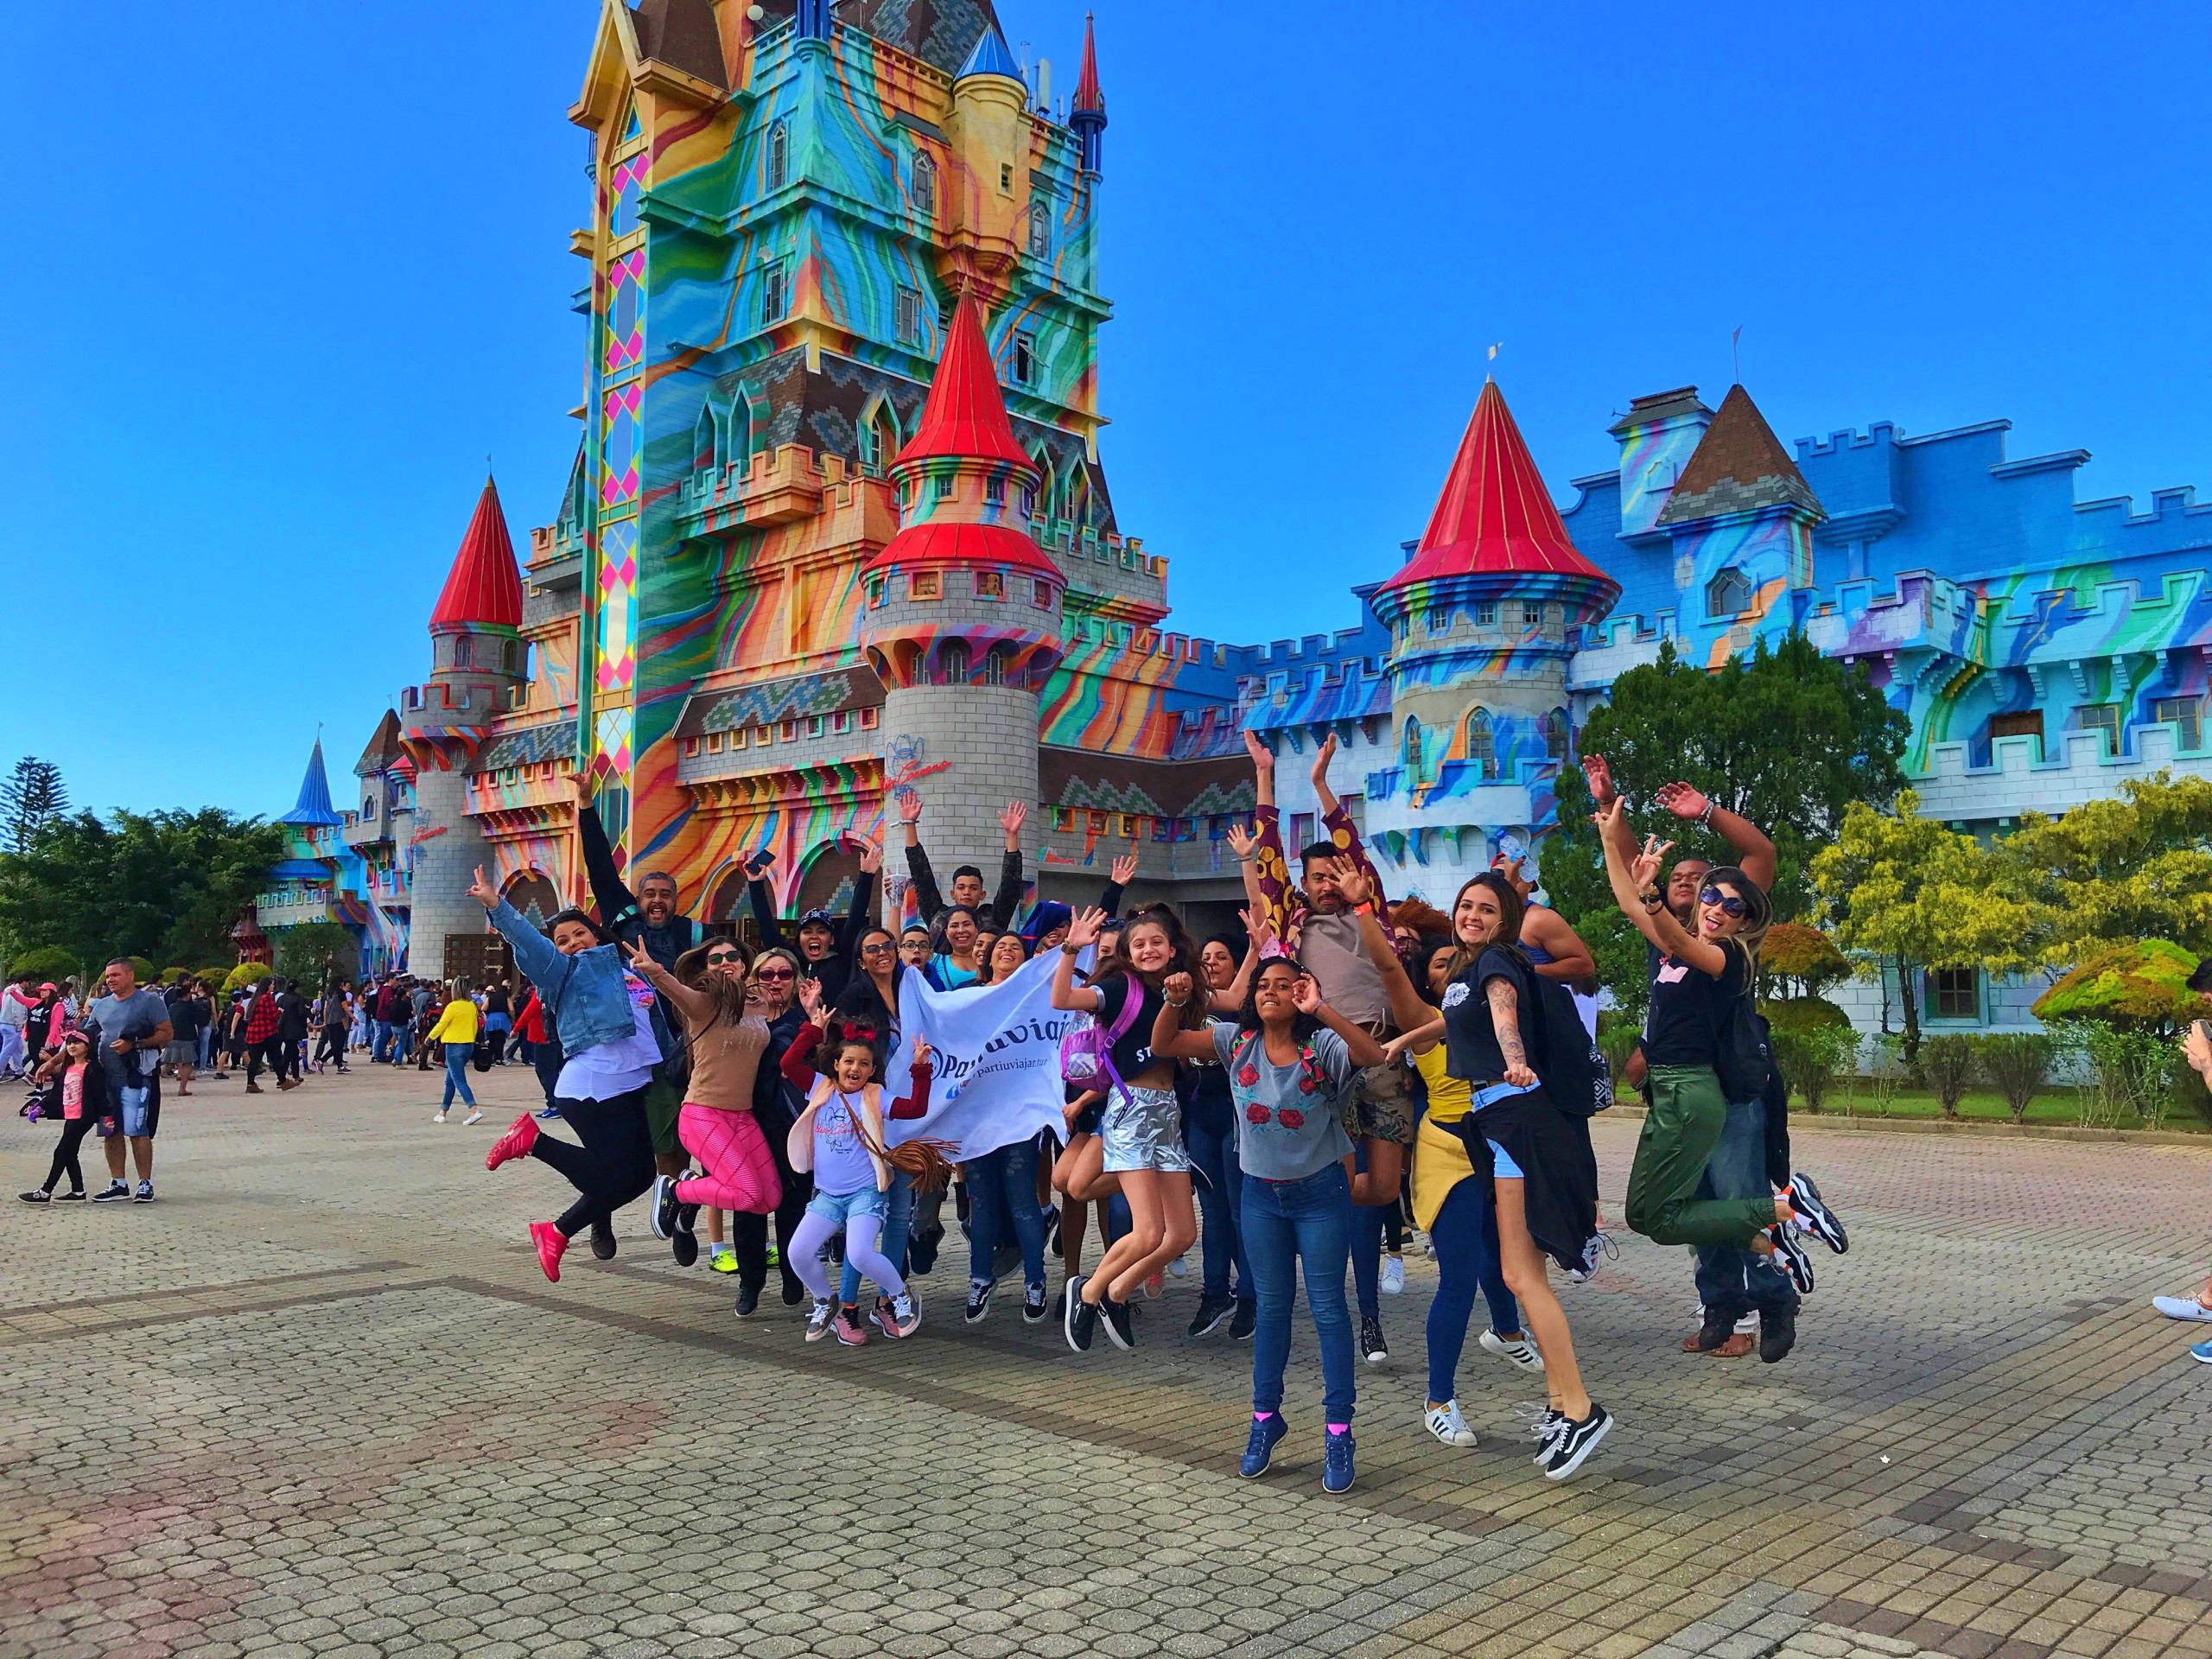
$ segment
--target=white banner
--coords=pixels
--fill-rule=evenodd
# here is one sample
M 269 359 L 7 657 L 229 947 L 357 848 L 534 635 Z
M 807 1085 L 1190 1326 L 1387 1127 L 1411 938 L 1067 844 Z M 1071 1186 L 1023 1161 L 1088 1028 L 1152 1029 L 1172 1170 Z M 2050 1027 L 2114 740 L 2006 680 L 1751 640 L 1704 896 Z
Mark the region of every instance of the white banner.
M 1033 958 L 1002 983 L 939 993 L 917 971 L 902 974 L 899 999 L 900 1042 L 886 1074 L 887 1097 L 903 1096 L 910 1081 L 914 1039 L 926 1039 L 934 1052 L 931 1108 L 924 1118 L 892 1121 L 886 1128 L 893 1143 L 923 1135 L 954 1144 L 953 1161 L 963 1161 L 1035 1135 L 1046 1128 L 1065 1135 L 1065 1086 L 1059 1069 L 1059 1045 L 1071 1015 L 1051 1007 L 1052 978 L 1060 954 L 1057 949 Z

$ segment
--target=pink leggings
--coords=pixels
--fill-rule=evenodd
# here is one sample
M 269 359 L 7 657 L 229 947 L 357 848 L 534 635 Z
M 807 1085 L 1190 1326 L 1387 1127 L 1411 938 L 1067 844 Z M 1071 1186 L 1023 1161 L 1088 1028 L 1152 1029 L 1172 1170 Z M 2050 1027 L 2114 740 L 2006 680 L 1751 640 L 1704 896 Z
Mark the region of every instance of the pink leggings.
M 687 1103 L 681 1107 L 677 1128 L 681 1144 L 699 1159 L 706 1175 L 677 1183 L 676 1193 L 679 1203 L 702 1205 L 730 1211 L 766 1215 L 777 1210 L 781 1199 L 781 1183 L 771 1151 L 753 1114 L 748 1110 L 727 1110 Z

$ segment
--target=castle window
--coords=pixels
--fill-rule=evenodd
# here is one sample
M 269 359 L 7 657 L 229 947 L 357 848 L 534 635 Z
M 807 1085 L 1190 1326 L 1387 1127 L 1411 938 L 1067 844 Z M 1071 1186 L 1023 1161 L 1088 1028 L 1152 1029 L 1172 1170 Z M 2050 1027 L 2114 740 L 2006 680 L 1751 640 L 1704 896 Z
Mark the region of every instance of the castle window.
M 757 747 L 766 747 L 772 742 L 773 736 L 772 729 L 766 724 L 754 728 L 753 738 L 753 744 Z
M 2121 705 L 2115 703 L 2082 705 L 2078 711 L 2078 728 L 2085 732 L 2099 732 L 2104 734 L 2103 753 L 2108 758 L 2120 753 Z
M 911 194 L 912 211 L 917 217 L 925 219 L 934 218 L 937 175 L 933 160 L 926 152 L 915 155 L 912 168 Z
M 1057 833 L 1072 833 L 1076 828 L 1074 808 L 1057 807 L 1053 809 L 1053 829 Z
M 1010 370 L 1011 378 L 1015 385 L 1024 386 L 1031 385 L 1035 372 L 1035 349 L 1033 334 L 1027 332 L 1017 332 L 1014 337 Z
M 825 726 L 824 717 L 820 715 L 810 716 L 808 721 L 808 736 L 819 738 L 824 734 Z
M 2043 713 L 2040 709 L 1994 714 L 1990 721 L 1990 736 L 1993 741 L 2002 737 L 2029 736 L 2035 740 L 2035 757 L 2039 762 L 2044 755 L 2044 727 Z
M 1014 169 L 1011 164 L 1001 163 L 999 169 L 999 188 L 1001 194 L 1011 194 L 1013 190 L 1014 178 Z
M 750 452 L 750 405 L 742 395 L 734 398 L 728 411 L 725 429 L 725 443 L 720 459 L 723 464 L 734 464 L 741 473 L 748 468 Z
M 2201 701 L 2196 697 L 2158 698 L 2152 704 L 2152 717 L 2155 721 L 2173 723 L 2177 727 L 2177 737 L 2181 748 L 2194 750 L 2201 747 Z
M 881 575 L 868 577 L 866 586 L 868 602 L 871 608 L 882 607 L 886 601 L 886 582 Z
M 1541 601 L 1524 601 L 1522 608 L 1522 621 L 1525 627 L 1541 626 L 1543 620 L 1543 607 Z
M 859 722 L 861 730 L 873 730 L 877 727 L 880 716 L 880 709 L 872 707 L 861 709 Z
M 788 181 L 788 132 L 785 122 L 780 119 L 772 124 L 767 135 L 766 161 L 766 191 L 772 192 L 783 189 Z
M 519 674 L 524 672 L 524 664 L 523 658 L 524 647 L 519 641 L 509 640 L 503 646 L 504 668 L 508 674 Z
M 879 401 L 864 418 L 860 435 L 861 469 L 866 477 L 880 478 L 899 448 L 896 429 L 887 403 Z
M 1753 589 L 1749 577 L 1739 569 L 1732 567 L 1719 572 L 1709 582 L 1707 590 L 1707 614 L 1712 617 L 1738 615 L 1749 611 L 1752 606 Z
M 723 733 L 710 733 L 706 735 L 705 745 L 707 753 L 710 754 L 719 753 L 723 751 L 725 741 Z
M 796 741 L 798 735 L 797 722 L 795 719 L 782 721 L 779 724 L 779 734 L 780 741 L 786 742 Z
M 852 723 L 852 716 L 850 711 L 837 711 L 830 715 L 830 729 L 832 734 L 842 735 L 850 733 Z
M 1498 612 L 1497 603 L 1494 601 L 1481 601 L 1477 602 L 1475 608 L 1475 621 L 1478 626 L 1494 626 L 1497 624 Z
M 1427 631 L 1431 636 L 1444 633 L 1449 627 L 1450 614 L 1449 607 L 1432 607 L 1427 611 L 1426 620 Z
M 784 260 L 771 258 L 764 261 L 761 270 L 762 279 L 760 322 L 765 326 L 781 320 L 789 308 L 788 265 Z
M 1567 757 L 1570 741 L 1570 728 L 1567 715 L 1563 709 L 1554 709 L 1545 718 L 1544 732 L 1548 758 L 1555 760 L 1564 760 Z
M 1048 258 L 1051 251 L 1050 219 L 1048 209 L 1043 202 L 1033 204 L 1028 216 L 1027 251 L 1031 257 L 1039 259 Z
M 1931 969 L 1927 972 L 1925 1001 L 1932 1019 L 1978 1021 L 1980 1018 L 1980 972 L 1974 968 Z
M 944 682 L 951 685 L 965 684 L 969 681 L 970 662 L 969 648 L 965 641 L 956 639 L 945 644 L 940 650 L 939 659 Z
M 1049 580 L 1039 578 L 1033 580 L 1033 603 L 1036 607 L 1049 610 L 1052 605 L 1053 587 Z
M 453 656 L 454 664 L 456 668 L 465 668 L 472 665 L 471 637 L 466 634 L 455 636 Z
M 937 571 L 917 571 L 909 577 L 909 598 L 915 601 L 939 599 L 942 595 L 941 584 L 941 573 Z
M 998 600 L 1005 599 L 1005 578 L 1003 571 L 991 570 L 978 570 L 974 573 L 975 593 L 977 597 Z
M 1108 815 L 1101 811 L 1090 811 L 1086 814 L 1086 833 L 1094 836 L 1105 834 L 1108 827 Z
M 734 751 L 746 747 L 747 740 L 747 729 L 741 728 L 733 730 L 728 734 L 728 747 Z
M 1423 734 L 1419 719 L 1408 716 L 1404 727 L 1401 748 L 1401 760 L 1409 780 L 1417 784 L 1424 779 L 1425 760 Z
M 1486 711 L 1478 708 L 1469 714 L 1465 724 L 1467 760 L 1479 766 L 1479 776 L 1483 781 L 1495 780 L 1499 775 L 1493 721 Z
M 896 314 L 896 339 L 902 345 L 913 346 L 920 344 L 920 296 L 918 290 L 900 285 L 897 292 Z
M 1005 480 L 1003 475 L 995 474 L 986 480 L 984 496 L 988 505 L 1004 506 L 1006 493 Z
M 1012 653 L 1011 648 L 1001 643 L 992 647 L 986 654 L 982 683 L 990 686 L 1001 686 L 1008 683 L 1008 671 Z

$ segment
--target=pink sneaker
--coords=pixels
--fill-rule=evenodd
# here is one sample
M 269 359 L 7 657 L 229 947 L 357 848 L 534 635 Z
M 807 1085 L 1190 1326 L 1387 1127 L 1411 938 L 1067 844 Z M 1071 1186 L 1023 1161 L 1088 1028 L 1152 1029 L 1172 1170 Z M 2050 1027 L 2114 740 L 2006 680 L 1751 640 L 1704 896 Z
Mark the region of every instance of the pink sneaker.
M 841 1305 L 833 1321 L 833 1330 L 838 1340 L 846 1346 L 864 1346 L 869 1338 L 855 1305 Z
M 550 1281 L 558 1282 L 560 1278 L 560 1263 L 568 1246 L 568 1240 L 552 1223 L 539 1222 L 530 1224 L 529 1233 L 536 1246 L 542 1269 Z
M 486 1154 L 486 1164 L 487 1170 L 495 1170 L 506 1161 L 529 1155 L 538 1135 L 538 1126 L 532 1114 L 525 1110 L 499 1139 Z

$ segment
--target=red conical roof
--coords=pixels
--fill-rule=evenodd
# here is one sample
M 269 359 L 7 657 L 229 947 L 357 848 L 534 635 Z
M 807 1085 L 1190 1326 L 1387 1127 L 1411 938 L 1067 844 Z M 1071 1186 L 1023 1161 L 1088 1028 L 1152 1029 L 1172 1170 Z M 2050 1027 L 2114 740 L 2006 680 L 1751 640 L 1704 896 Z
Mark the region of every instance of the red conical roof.
M 1471 575 L 1541 572 L 1574 575 L 1601 582 L 1618 594 L 1618 586 L 1576 550 L 1495 381 L 1485 381 L 1446 481 L 1414 559 L 1385 585 L 1385 591 L 1425 581 Z
M 946 340 L 917 430 L 896 457 L 894 464 L 936 457 L 1001 461 L 1026 467 L 1032 464 L 1013 436 L 979 311 L 969 292 L 963 289 L 956 305 Z
M 522 620 L 523 596 L 516 560 L 494 482 L 488 477 L 430 620 L 431 630 L 484 623 L 518 628 Z
M 1081 68 L 1070 110 L 1073 111 L 1103 111 L 1103 105 L 1097 78 L 1091 14 L 1087 13 Z

